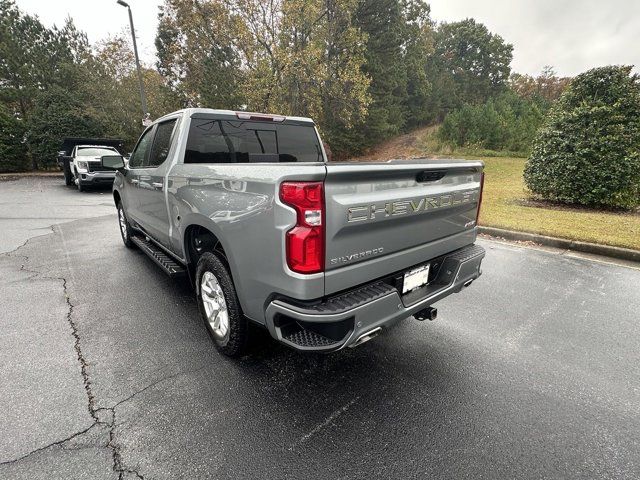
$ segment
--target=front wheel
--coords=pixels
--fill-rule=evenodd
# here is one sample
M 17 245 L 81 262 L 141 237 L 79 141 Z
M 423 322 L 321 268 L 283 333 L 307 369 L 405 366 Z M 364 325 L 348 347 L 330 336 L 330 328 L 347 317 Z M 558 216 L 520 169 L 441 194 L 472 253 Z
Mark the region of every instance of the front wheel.
M 80 177 L 76 171 L 76 177 L 75 181 L 77 186 L 78 191 L 81 192 L 86 191 L 86 187 L 83 186 L 81 182 Z
M 119 226 L 120 231 L 121 235 L 124 245 L 128 248 L 133 248 L 134 244 L 131 240 L 131 236 L 133 232 L 131 227 L 127 219 L 121 201 L 117 206 Z
M 234 357 L 242 355 L 246 350 L 248 339 L 248 322 L 241 310 L 233 282 L 228 270 L 222 261 L 214 253 L 204 252 L 198 261 L 196 273 L 196 283 L 198 306 L 208 332 L 220 352 L 227 356 Z

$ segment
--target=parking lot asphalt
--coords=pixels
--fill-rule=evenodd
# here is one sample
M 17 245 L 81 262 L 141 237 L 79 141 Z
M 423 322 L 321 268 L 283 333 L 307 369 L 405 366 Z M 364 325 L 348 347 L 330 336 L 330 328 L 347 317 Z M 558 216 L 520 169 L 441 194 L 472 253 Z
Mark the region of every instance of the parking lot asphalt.
M 436 304 L 440 317 L 432 323 L 407 319 L 361 347 L 329 355 L 302 355 L 279 345 L 259 331 L 250 354 L 235 361 L 220 356 L 210 342 L 188 285 L 168 279 L 143 253 L 123 247 L 109 191 L 80 193 L 63 185 L 62 178 L 25 179 L 0 183 L 0 292 L 2 297 L 0 343 L 0 479 L 195 478 L 528 478 L 640 478 L 640 270 L 511 244 L 478 240 L 487 250 L 482 277 L 469 288 Z

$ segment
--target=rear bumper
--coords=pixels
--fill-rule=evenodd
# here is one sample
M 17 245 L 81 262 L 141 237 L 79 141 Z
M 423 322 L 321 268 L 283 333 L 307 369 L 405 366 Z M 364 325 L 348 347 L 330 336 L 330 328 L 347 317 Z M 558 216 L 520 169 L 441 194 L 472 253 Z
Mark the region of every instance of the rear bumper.
M 389 277 L 347 291 L 317 302 L 297 302 L 293 300 L 277 299 L 270 302 L 266 310 L 266 324 L 272 336 L 284 344 L 301 351 L 318 351 L 327 352 L 339 350 L 354 344 L 362 337 L 373 331 L 379 332 L 397 321 L 411 316 L 450 294 L 458 292 L 468 285 L 481 275 L 481 264 L 486 252 L 480 245 L 470 245 L 438 258 L 438 271 L 428 285 L 402 296 Z

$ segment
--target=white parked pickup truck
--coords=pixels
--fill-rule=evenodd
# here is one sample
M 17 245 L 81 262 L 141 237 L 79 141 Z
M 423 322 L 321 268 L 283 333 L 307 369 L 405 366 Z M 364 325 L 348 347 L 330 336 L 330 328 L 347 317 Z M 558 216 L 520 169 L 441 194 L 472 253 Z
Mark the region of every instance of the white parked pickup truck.
M 102 157 L 107 156 L 121 156 L 123 140 L 82 138 L 66 138 L 63 144 L 63 151 L 59 151 L 58 164 L 63 171 L 66 185 L 75 185 L 80 192 L 90 186 L 101 185 L 111 185 L 115 177 L 116 170 L 103 164 Z

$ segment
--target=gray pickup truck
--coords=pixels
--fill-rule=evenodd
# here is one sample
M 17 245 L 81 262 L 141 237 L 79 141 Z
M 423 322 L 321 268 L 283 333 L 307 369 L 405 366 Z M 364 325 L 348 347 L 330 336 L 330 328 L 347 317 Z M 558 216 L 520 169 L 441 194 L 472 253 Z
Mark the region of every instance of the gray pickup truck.
M 122 239 L 127 247 L 137 246 L 171 276 L 187 276 L 195 288 L 198 304 L 207 329 L 218 349 L 226 355 L 239 356 L 246 348 L 251 322 L 266 327 L 275 339 L 297 350 L 330 352 L 362 344 L 402 318 L 435 319 L 434 302 L 463 289 L 480 276 L 484 249 L 474 244 L 483 183 L 483 164 L 478 161 L 448 160 L 416 160 L 381 163 L 329 162 L 312 119 L 208 109 L 186 109 L 159 118 L 142 134 L 126 166 L 120 164 L 113 189 Z

